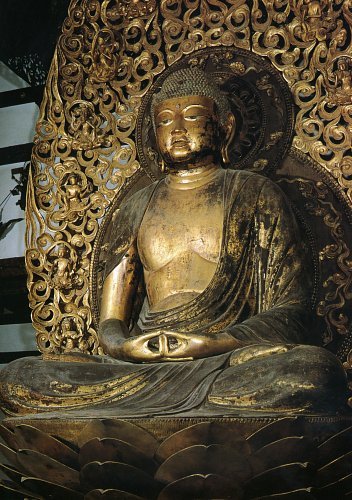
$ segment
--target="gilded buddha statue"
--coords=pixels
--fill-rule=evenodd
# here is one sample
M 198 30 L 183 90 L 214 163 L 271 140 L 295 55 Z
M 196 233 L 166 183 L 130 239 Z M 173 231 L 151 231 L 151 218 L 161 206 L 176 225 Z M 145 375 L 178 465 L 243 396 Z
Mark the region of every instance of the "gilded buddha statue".
M 313 345 L 310 268 L 292 211 L 281 190 L 267 178 L 250 172 L 228 169 L 227 148 L 237 127 L 227 99 L 206 75 L 198 69 L 183 69 L 168 76 L 152 100 L 152 118 L 157 144 L 166 176 L 135 193 L 122 204 L 113 223 L 100 308 L 99 340 L 107 356 L 90 356 L 83 354 L 59 355 L 50 359 L 26 358 L 12 362 L 1 372 L 1 393 L 5 410 L 14 413 L 95 409 L 119 416 L 176 415 L 231 415 L 244 411 L 307 413 L 335 412 L 343 408 L 347 390 L 345 373 L 338 359 L 325 349 Z M 135 303 L 141 289 L 145 289 L 143 306 L 138 310 Z

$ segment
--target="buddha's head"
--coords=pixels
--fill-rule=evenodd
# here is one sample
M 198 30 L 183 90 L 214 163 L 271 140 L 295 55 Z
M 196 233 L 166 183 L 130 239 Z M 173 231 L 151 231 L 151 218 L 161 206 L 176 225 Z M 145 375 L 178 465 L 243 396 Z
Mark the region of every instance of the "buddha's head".
M 74 174 L 72 174 L 69 176 L 67 181 L 69 185 L 76 185 L 77 183 L 77 176 Z
M 198 69 L 183 69 L 173 73 L 165 79 L 159 92 L 154 95 L 152 103 L 152 115 L 158 149 L 168 167 L 172 169 L 189 169 L 198 167 L 204 160 L 219 163 L 228 161 L 227 152 L 227 147 L 230 142 L 234 132 L 234 117 L 231 111 L 228 101 L 214 82 L 210 81 L 204 72 Z
M 65 245 L 60 245 L 58 249 L 58 253 L 57 254 L 59 258 L 63 258 L 66 257 L 67 253 L 67 249 Z

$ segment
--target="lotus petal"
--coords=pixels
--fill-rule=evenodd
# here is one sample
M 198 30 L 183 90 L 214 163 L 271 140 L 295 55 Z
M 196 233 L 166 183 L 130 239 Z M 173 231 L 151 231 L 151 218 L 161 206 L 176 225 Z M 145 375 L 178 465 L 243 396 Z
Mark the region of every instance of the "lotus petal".
M 46 500 L 41 497 L 24 489 L 17 484 L 10 481 L 0 480 L 0 493 L 3 492 L 1 496 L 4 500 L 22 500 L 27 499 Z
M 238 452 L 233 448 L 221 445 L 212 445 L 208 446 L 200 445 L 196 445 L 177 452 L 160 465 L 155 477 L 159 481 L 163 483 L 170 483 L 187 476 L 198 474 L 204 475 L 213 474 L 220 475 L 231 478 L 236 477 L 237 483 L 246 480 L 250 475 L 251 470 L 248 461 Z
M 143 497 L 138 496 L 119 490 L 114 489 L 110 489 L 106 490 L 97 489 L 91 491 L 85 495 L 84 500 L 143 500 Z
M 112 461 L 124 463 L 131 465 L 143 470 L 153 476 L 157 467 L 156 462 L 144 454 L 141 450 L 130 444 L 123 441 L 111 438 L 96 438 L 84 444 L 79 453 L 79 462 L 81 466 L 94 461 L 102 462 L 107 461 Z
M 103 438 L 114 438 L 131 444 L 142 451 L 151 458 L 154 457 L 155 451 L 158 445 L 157 441 L 151 434 L 132 423 L 122 420 L 102 419 L 104 420 L 95 420 L 86 425 L 78 437 L 78 443 L 80 447 L 90 440 L 98 437 Z
M 23 486 L 32 492 L 33 492 L 46 499 L 49 498 L 52 500 L 83 500 L 84 497 L 83 494 L 68 488 L 55 484 L 51 482 L 40 479 L 34 478 L 24 478 L 22 482 Z
M 257 497 L 251 500 L 273 500 L 277 499 L 288 500 L 296 500 L 314 499 L 316 498 L 311 488 L 306 488 L 308 489 L 302 489 L 296 490 L 289 492 L 276 494 Z
M 83 467 L 80 475 L 82 484 L 86 490 L 101 489 L 117 489 L 148 498 L 153 498 L 158 492 L 160 488 L 156 481 L 149 475 L 133 466 L 117 462 L 91 462 Z
M 261 428 L 248 437 L 247 440 L 252 450 L 255 451 L 265 446 L 274 441 L 276 441 L 289 436 L 300 436 L 305 435 L 304 422 L 303 420 L 297 417 L 286 417 L 272 422 Z
M 350 474 L 352 469 L 352 450 L 346 454 L 341 456 L 329 463 L 318 469 L 317 474 L 317 486 L 324 486 L 332 482 L 337 481 L 342 478 Z
M 252 467 L 254 476 L 258 474 L 272 468 L 290 463 L 301 462 L 307 462 L 313 460 L 314 452 L 316 451 L 311 440 L 302 436 L 288 437 L 272 442 L 256 451 L 250 458 L 250 463 Z
M 347 453 L 352 450 L 352 426 L 347 428 L 336 434 L 335 434 L 325 441 L 318 446 L 318 462 L 320 468 L 340 456 Z
M 30 475 L 56 484 L 65 486 L 65 487 L 74 489 L 79 488 L 79 472 L 61 463 L 56 460 L 44 455 L 39 452 L 32 450 L 20 450 L 17 454 L 17 458 L 19 463 Z
M 352 473 L 332 483 L 330 483 L 323 487 L 318 489 L 318 498 L 323 500 L 324 499 L 329 500 L 337 494 L 342 495 L 352 490 Z
M 23 475 L 21 472 L 14 468 L 4 464 L 0 464 L 0 470 L 11 480 L 20 484 L 22 479 Z
M 245 493 L 250 498 L 257 496 L 261 497 L 267 495 L 271 495 L 281 493 L 286 493 L 301 489 L 307 488 L 311 487 L 313 472 L 306 463 L 292 463 L 273 468 L 254 477 L 246 484 Z
M 17 468 L 18 466 L 17 455 L 16 451 L 1 443 L 0 444 L 0 455 L 4 455 L 3 456 L 7 461 L 8 463 L 16 466 Z
M 15 429 L 15 437 L 20 448 L 34 450 L 39 452 L 61 462 L 62 463 L 72 468 L 78 468 L 78 454 L 66 445 L 48 434 L 30 425 L 20 424 Z
M 237 429 L 231 429 L 228 423 L 205 422 L 196 424 L 179 431 L 173 434 L 162 443 L 157 450 L 156 457 L 160 462 L 165 460 L 179 451 L 194 445 L 201 445 L 224 444 L 235 448 L 244 456 L 248 456 L 250 452 L 249 446 L 245 439 L 239 435 Z
M 207 475 L 195 474 L 180 479 L 166 486 L 158 496 L 158 500 L 169 500 L 206 499 L 215 498 L 240 500 L 243 494 L 242 490 L 234 485 L 234 482 L 222 476 L 211 474 Z
M 0 436 L 6 444 L 6 445 L 15 450 L 18 450 L 19 447 L 15 436 L 13 432 L 9 429 L 3 425 L 0 425 Z

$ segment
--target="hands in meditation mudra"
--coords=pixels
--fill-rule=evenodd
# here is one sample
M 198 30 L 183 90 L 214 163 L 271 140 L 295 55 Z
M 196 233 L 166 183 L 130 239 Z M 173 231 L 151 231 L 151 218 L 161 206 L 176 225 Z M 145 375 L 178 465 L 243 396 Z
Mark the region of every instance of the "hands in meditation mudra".
M 134 194 L 123 204 L 114 220 L 100 308 L 99 340 L 107 357 L 83 355 L 72 363 L 61 360 L 45 361 L 35 358 L 26 358 L 11 363 L 2 373 L 1 391 L 6 411 L 22 413 L 63 409 L 112 408 L 116 416 L 180 414 L 214 415 L 233 414 L 243 410 L 301 413 L 335 412 L 342 408 L 346 399 L 346 377 L 342 366 L 336 357 L 323 348 L 309 345 L 312 316 L 310 272 L 293 215 L 286 199 L 278 187 L 266 178 L 250 172 L 225 169 L 228 162 L 227 148 L 237 127 L 226 98 L 201 70 L 183 69 L 168 76 L 152 101 L 152 116 L 158 149 L 163 160 L 166 176 Z M 133 321 L 134 300 L 142 281 L 145 291 L 145 299 L 137 321 Z

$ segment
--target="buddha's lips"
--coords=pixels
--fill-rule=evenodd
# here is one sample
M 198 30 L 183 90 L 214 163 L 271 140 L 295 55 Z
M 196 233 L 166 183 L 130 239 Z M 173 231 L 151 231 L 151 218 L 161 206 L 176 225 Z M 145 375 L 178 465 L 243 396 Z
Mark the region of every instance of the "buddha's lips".
M 177 137 L 179 138 L 172 139 L 171 144 L 173 146 L 185 146 L 189 144 L 189 142 L 187 138 L 183 137 Z

